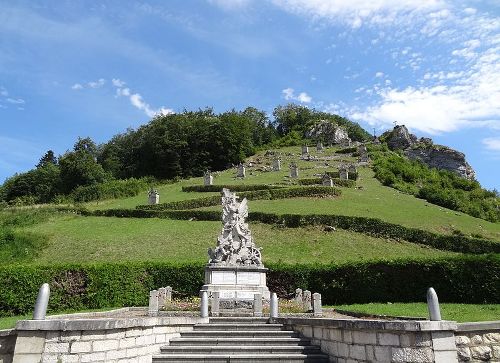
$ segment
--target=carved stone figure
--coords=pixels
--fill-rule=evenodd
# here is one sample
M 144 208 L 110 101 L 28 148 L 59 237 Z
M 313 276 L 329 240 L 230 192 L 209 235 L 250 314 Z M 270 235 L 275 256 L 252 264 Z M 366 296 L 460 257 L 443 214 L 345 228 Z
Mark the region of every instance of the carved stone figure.
M 222 189 L 222 202 L 223 212 L 222 217 L 223 227 L 217 241 L 217 245 L 215 249 L 209 248 L 208 253 L 210 258 L 208 263 L 219 266 L 262 266 L 260 248 L 257 248 L 254 243 L 248 225 L 245 221 L 248 215 L 247 199 L 245 197 L 240 203 L 235 193 L 230 192 L 227 188 Z

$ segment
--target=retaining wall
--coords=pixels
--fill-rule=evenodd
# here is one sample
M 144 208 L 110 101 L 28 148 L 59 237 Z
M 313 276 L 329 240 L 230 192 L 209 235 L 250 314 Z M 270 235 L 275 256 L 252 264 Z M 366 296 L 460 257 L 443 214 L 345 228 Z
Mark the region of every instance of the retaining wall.
M 16 342 L 16 332 L 11 329 L 7 330 L 0 330 L 0 363 L 11 363 L 12 361 L 15 346 Z
M 459 362 L 500 362 L 500 322 L 485 322 L 483 323 L 466 323 L 458 324 L 455 339 Z

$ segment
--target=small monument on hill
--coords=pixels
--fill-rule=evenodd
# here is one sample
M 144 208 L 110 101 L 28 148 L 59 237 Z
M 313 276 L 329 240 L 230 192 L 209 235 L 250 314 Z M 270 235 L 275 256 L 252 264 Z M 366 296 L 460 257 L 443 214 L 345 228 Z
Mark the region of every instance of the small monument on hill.
M 325 186 L 334 187 L 333 180 L 330 175 L 326 172 L 325 173 L 322 177 L 322 185 Z
M 213 185 L 213 177 L 210 171 L 208 170 L 207 170 L 204 175 L 204 185 L 207 186 Z
M 338 167 L 339 173 L 339 178 L 342 180 L 348 180 L 349 178 L 349 169 L 344 165 L 342 165 Z
M 305 155 L 309 153 L 309 147 L 305 145 L 303 145 L 302 148 L 302 155 Z
M 281 169 L 281 160 L 278 158 L 273 160 L 273 171 L 280 171 Z
M 318 152 L 319 152 L 323 151 L 324 147 L 322 142 L 318 142 L 317 144 L 317 148 L 316 146 Z
M 159 194 L 157 190 L 155 189 L 150 189 L 148 193 L 148 204 L 152 205 L 159 204 Z
M 290 178 L 298 178 L 299 174 L 298 168 L 296 164 L 297 163 L 292 162 L 290 165 Z
M 246 173 L 245 166 L 241 163 L 240 163 L 237 168 L 237 177 L 239 177 L 244 178 Z
M 209 261 L 205 269 L 205 283 L 201 289 L 209 293 L 218 292 L 220 299 L 245 300 L 254 300 L 254 295 L 259 294 L 265 299 L 269 299 L 270 295 L 266 282 L 266 274 L 267 270 L 261 262 L 261 249 L 255 246 L 251 233 L 245 220 L 248 215 L 247 199 L 245 198 L 239 203 L 237 195 L 224 188 L 222 192 L 222 216 L 223 228 L 217 240 L 217 247 L 208 249 Z

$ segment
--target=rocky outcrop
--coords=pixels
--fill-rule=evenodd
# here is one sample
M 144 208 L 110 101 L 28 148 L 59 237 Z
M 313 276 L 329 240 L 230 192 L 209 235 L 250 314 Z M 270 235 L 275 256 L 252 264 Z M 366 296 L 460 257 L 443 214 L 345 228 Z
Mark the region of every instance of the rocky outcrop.
M 397 125 L 393 130 L 388 136 L 386 142 L 387 140 L 388 147 L 392 150 L 406 149 L 414 145 L 417 141 L 417 137 L 409 132 L 407 128 L 403 125 Z
M 333 122 L 326 120 L 321 120 L 315 124 L 307 131 L 305 136 L 314 140 L 322 142 L 326 144 L 338 144 L 346 141 L 350 141 L 347 130 L 344 127 L 340 126 Z
M 438 145 L 434 145 L 430 138 L 422 138 L 418 141 L 416 136 L 410 133 L 404 125 L 398 125 L 391 132 L 387 134 L 386 141 L 391 150 L 402 150 L 407 157 L 412 160 L 419 160 L 430 167 L 453 172 L 464 178 L 471 180 L 475 180 L 475 173 L 473 169 L 467 162 L 463 153 L 450 148 Z

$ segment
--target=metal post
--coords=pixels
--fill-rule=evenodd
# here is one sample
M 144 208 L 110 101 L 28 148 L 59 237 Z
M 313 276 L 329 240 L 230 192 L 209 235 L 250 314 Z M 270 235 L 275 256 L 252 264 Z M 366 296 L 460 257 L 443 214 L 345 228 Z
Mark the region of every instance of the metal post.
M 33 318 L 33 320 L 43 320 L 45 319 L 50 295 L 50 288 L 48 283 L 43 283 L 39 290 L 34 309 Z

